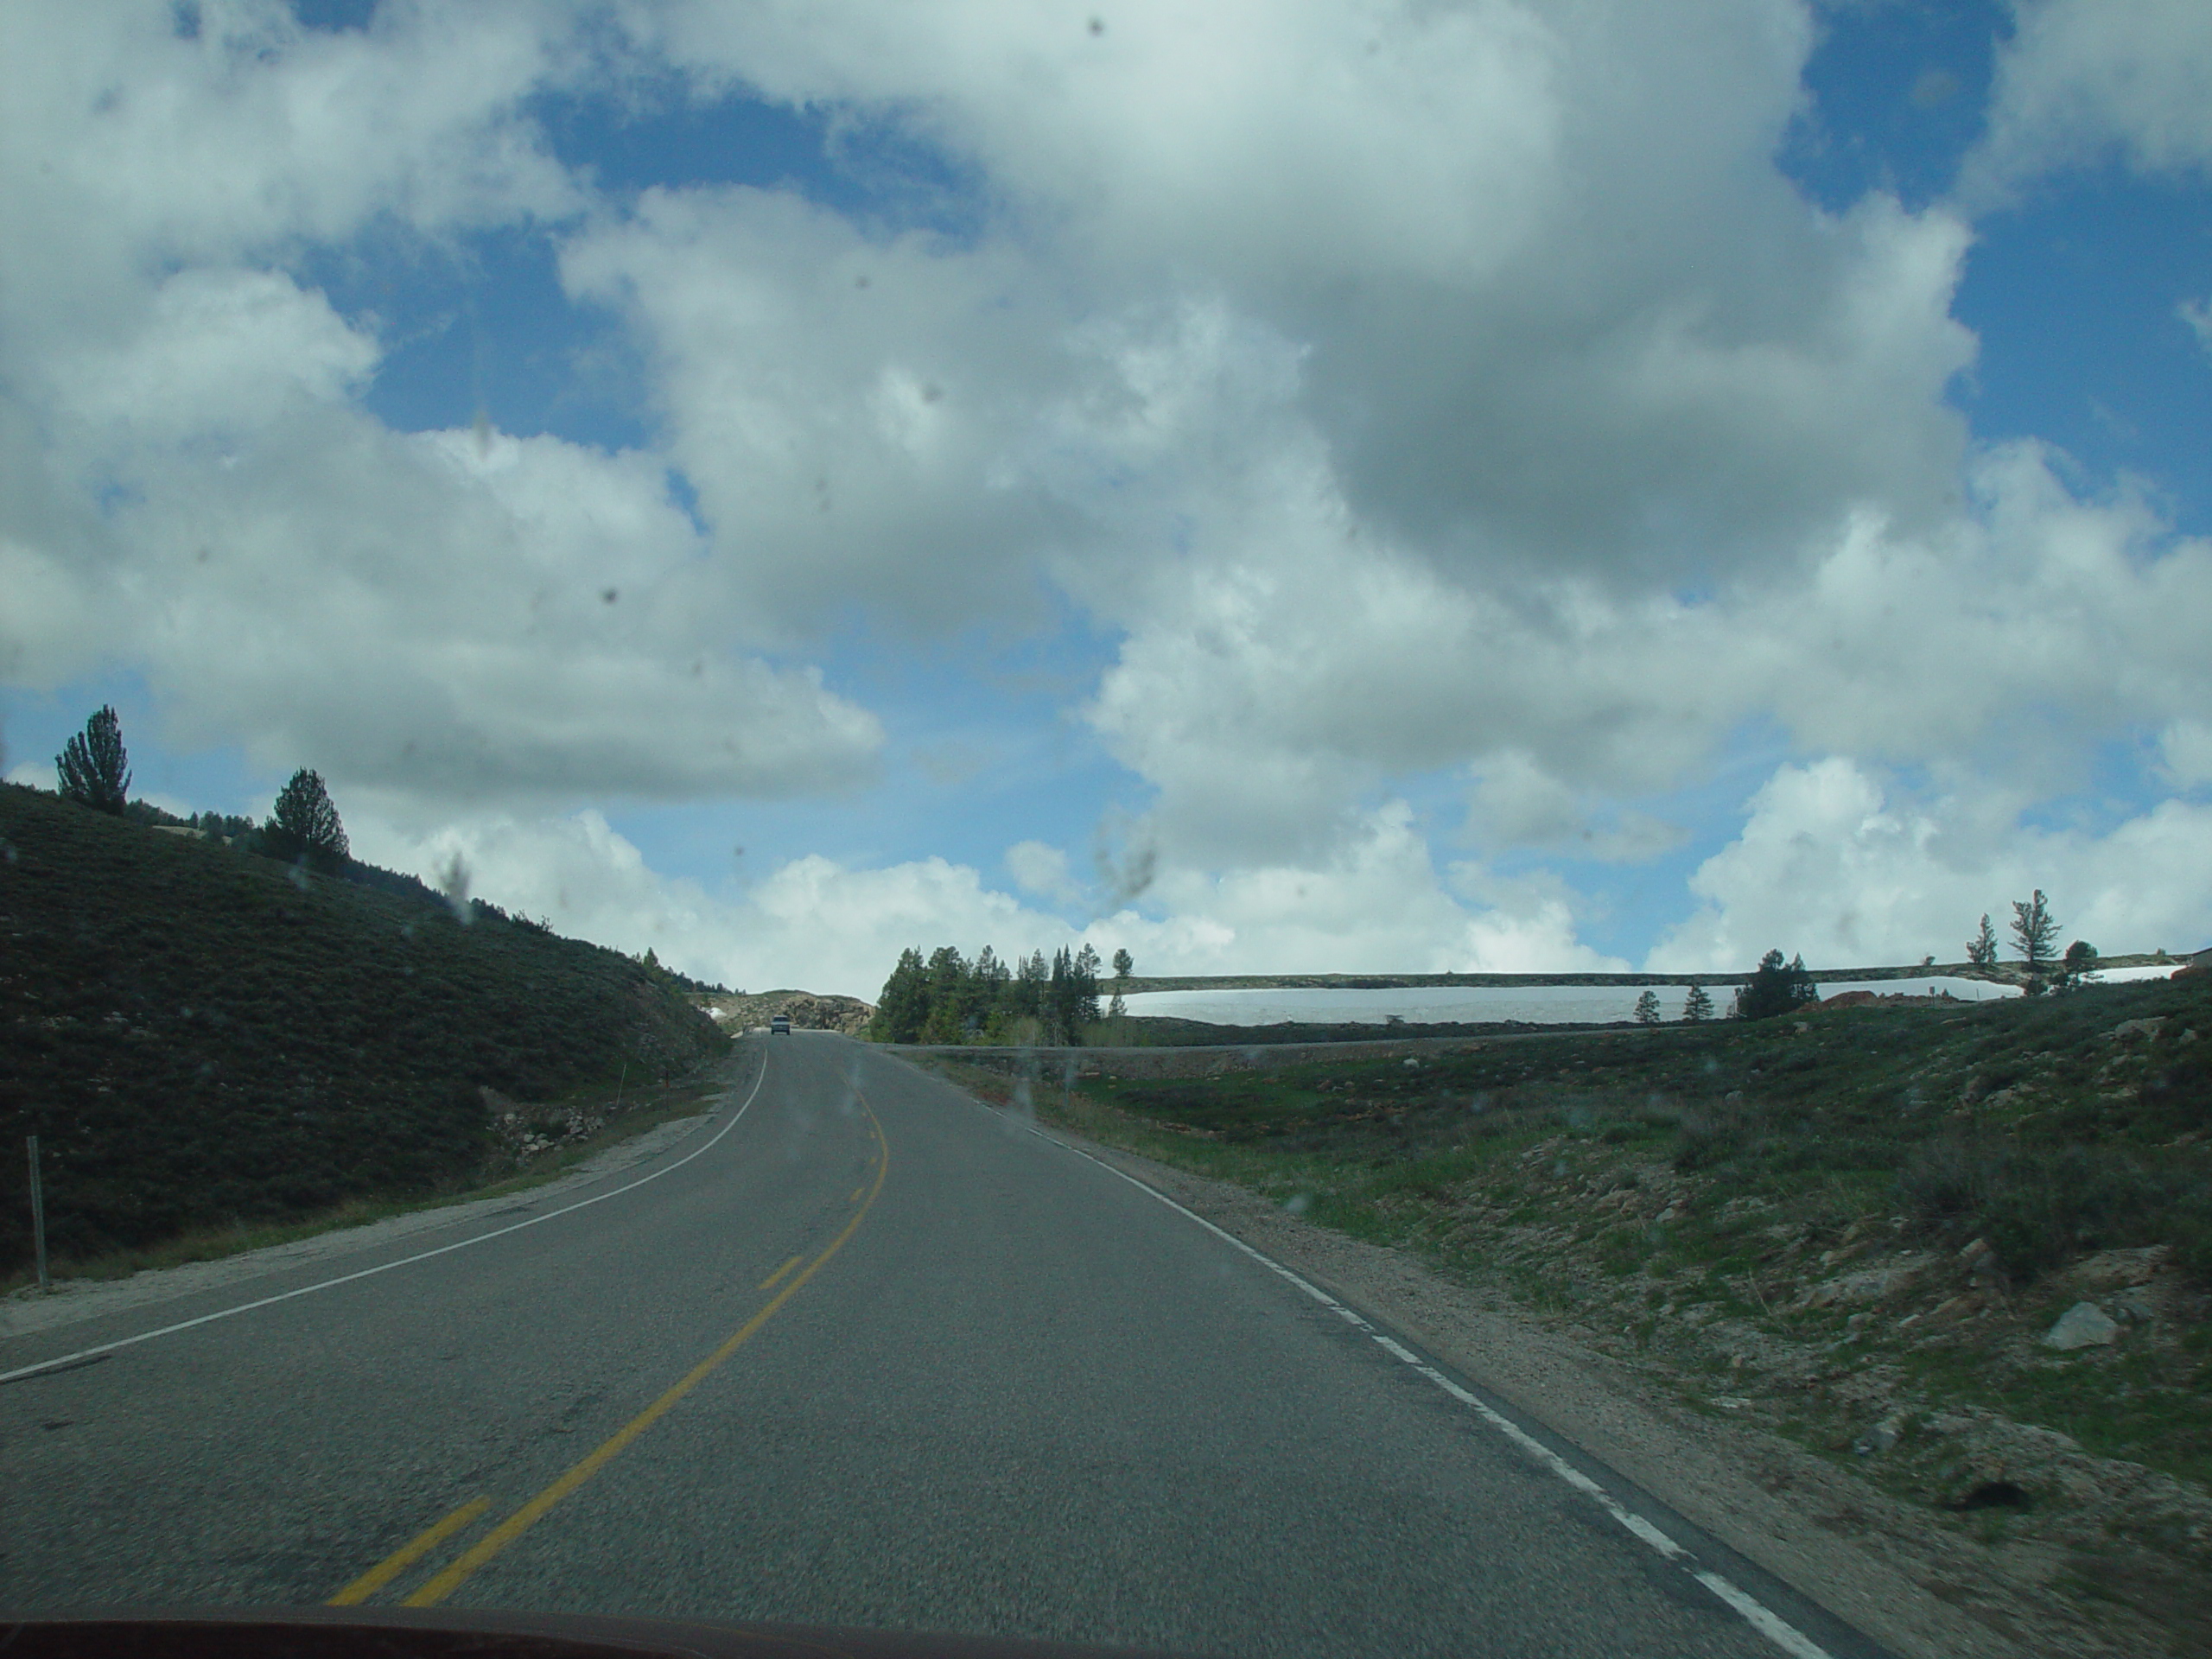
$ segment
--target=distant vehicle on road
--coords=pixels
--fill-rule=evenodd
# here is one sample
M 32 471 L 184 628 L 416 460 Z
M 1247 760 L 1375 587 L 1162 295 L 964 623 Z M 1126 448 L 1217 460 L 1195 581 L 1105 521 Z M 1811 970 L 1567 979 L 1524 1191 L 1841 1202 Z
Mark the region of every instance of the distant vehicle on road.
M 791 1029 L 790 1017 L 785 1014 L 777 1014 L 771 1017 L 770 1030 L 772 1035 L 790 1035 Z

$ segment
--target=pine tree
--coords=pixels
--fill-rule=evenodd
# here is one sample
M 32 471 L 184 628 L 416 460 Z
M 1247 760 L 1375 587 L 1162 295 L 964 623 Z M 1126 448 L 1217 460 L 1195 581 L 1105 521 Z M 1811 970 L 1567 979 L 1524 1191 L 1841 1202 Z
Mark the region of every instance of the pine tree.
M 896 1043 L 911 1043 L 918 1040 L 929 1013 L 927 972 L 918 949 L 911 947 L 903 950 L 879 995 L 876 1013 L 870 1027 L 875 1040 Z
M 2044 893 L 2037 888 L 2030 901 L 2012 901 L 2014 918 L 2012 931 L 2015 944 L 2030 972 L 2038 972 L 2052 960 L 2058 922 L 2050 912 Z
M 1018 962 L 1014 982 L 1008 995 L 1008 1007 L 1015 1020 L 1032 1019 L 1042 1024 L 1049 1018 L 1046 998 L 1049 973 L 1042 951 L 1034 951 Z
M 968 1019 L 975 983 L 970 966 L 956 946 L 947 945 L 934 950 L 928 960 L 925 983 L 927 1006 L 919 1040 L 928 1044 L 950 1045 L 963 1041 L 968 1033 Z
M 1800 956 L 1786 964 L 1779 950 L 1771 950 L 1763 958 L 1751 982 L 1738 988 L 1734 1003 L 1735 1017 L 1746 1020 L 1764 1019 L 1789 1014 L 1817 1000 L 1818 991 Z
M 105 705 L 88 719 L 84 733 L 71 735 L 55 762 L 61 796 L 98 810 L 120 816 L 125 811 L 131 775 L 119 728 L 119 719 L 112 707 Z
M 1713 1016 L 1713 1001 L 1702 985 L 1693 985 L 1686 996 L 1681 1017 L 1684 1023 L 1696 1024 L 1709 1021 Z
M 1967 962 L 1975 965 L 1992 966 L 1997 962 L 1999 945 L 1987 912 L 1981 916 L 1979 934 L 1975 938 L 1968 941 L 1966 947 Z
M 1094 947 L 1086 942 L 1076 956 L 1071 970 L 1076 1027 L 1071 1033 L 1071 1040 L 1079 1040 L 1082 1027 L 1096 1023 L 1100 1018 L 1098 991 L 1098 971 L 1102 961 Z
M 1046 997 L 1046 1042 L 1050 1046 L 1064 1046 L 1069 1041 L 1073 1020 L 1072 963 L 1070 952 L 1064 945 L 1052 957 Z
M 318 772 L 303 767 L 296 772 L 276 796 L 273 814 L 263 829 L 264 850 L 272 856 L 287 860 L 303 859 L 321 868 L 334 869 L 349 857 L 350 847 L 339 815 Z
M 1634 1016 L 1638 1024 L 1648 1027 L 1656 1026 L 1661 1022 L 1660 1005 L 1655 991 L 1647 988 L 1639 996 L 1635 1005 Z

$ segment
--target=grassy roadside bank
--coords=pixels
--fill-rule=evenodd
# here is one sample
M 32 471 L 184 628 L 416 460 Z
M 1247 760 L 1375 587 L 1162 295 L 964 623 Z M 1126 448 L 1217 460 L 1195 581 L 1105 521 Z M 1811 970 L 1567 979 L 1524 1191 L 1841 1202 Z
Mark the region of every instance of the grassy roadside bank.
M 1251 1191 L 1345 1234 L 1409 1252 L 1451 1279 L 1493 1287 L 1649 1376 L 1700 1411 L 1783 1433 L 1912 1504 L 1930 1526 L 1963 1529 L 2085 1608 L 2113 1599 L 2172 1630 L 2177 1652 L 2212 1649 L 2212 982 L 2199 977 L 1955 1008 L 1846 1008 L 1768 1022 L 1494 1040 L 1415 1053 L 1163 1079 L 1115 1076 L 1109 1056 L 1079 1055 L 1090 1074 L 1064 1090 L 1056 1054 L 1042 1083 L 951 1060 L 939 1067 L 991 1099 L 1025 1094 L 1040 1120 Z M 2068 1316 L 2099 1339 L 2066 1349 L 2044 1341 Z

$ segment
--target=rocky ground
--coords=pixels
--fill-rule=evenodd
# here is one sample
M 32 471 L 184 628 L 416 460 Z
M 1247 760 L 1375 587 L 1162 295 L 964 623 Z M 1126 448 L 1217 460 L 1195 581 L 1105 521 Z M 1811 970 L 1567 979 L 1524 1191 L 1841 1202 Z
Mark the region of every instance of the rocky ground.
M 1763 1229 L 1778 1253 L 1732 1286 L 1697 1268 L 1658 1279 L 1608 1273 L 1594 1224 L 1675 1224 L 1705 1201 L 1701 1183 L 1659 1163 L 1580 1172 L 1573 1147 L 1541 1141 L 1522 1154 L 1522 1164 L 1564 1187 L 1541 1219 L 1473 1198 L 1459 1216 L 1463 1245 L 1491 1258 L 1493 1281 L 1528 1311 L 1664 1387 L 1693 1408 L 1783 1438 L 1840 1465 L 1891 1503 L 1863 1510 L 1865 1525 L 1953 1544 L 1972 1540 L 1985 1585 L 1957 1584 L 1952 1592 L 2018 1630 L 2082 1627 L 2037 1651 L 2212 1651 L 2212 1495 L 2201 1484 L 2086 1449 L 2073 1437 L 1980 1401 L 2046 1399 L 2069 1414 L 2088 1395 L 2154 1411 L 2162 1390 L 2184 1387 L 2197 1362 L 2212 1297 L 2174 1267 L 2167 1246 L 2099 1251 L 2034 1284 L 2014 1284 L 1984 1239 L 1937 1252 L 1905 1241 L 1901 1217 L 1866 1224 L 1825 1248 L 1802 1222 L 1779 1217 Z M 1757 1202 L 1736 1198 L 1732 1219 L 1760 1217 Z

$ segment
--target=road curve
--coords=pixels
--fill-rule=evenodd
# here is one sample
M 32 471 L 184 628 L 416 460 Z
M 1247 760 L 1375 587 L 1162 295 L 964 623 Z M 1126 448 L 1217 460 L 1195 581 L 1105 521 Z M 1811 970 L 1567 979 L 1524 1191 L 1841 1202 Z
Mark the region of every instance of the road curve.
M 742 1045 L 717 1113 L 646 1166 L 368 1253 L 0 1344 L 0 1374 L 83 1356 L 0 1387 L 0 1609 L 399 1601 L 946 1630 L 1228 1655 L 1872 1656 L 1878 1651 L 1589 1465 L 1513 1433 L 1454 1377 L 1103 1165 L 864 1045 L 806 1033 Z M 254 1300 L 264 1305 L 120 1347 L 106 1346 Z

